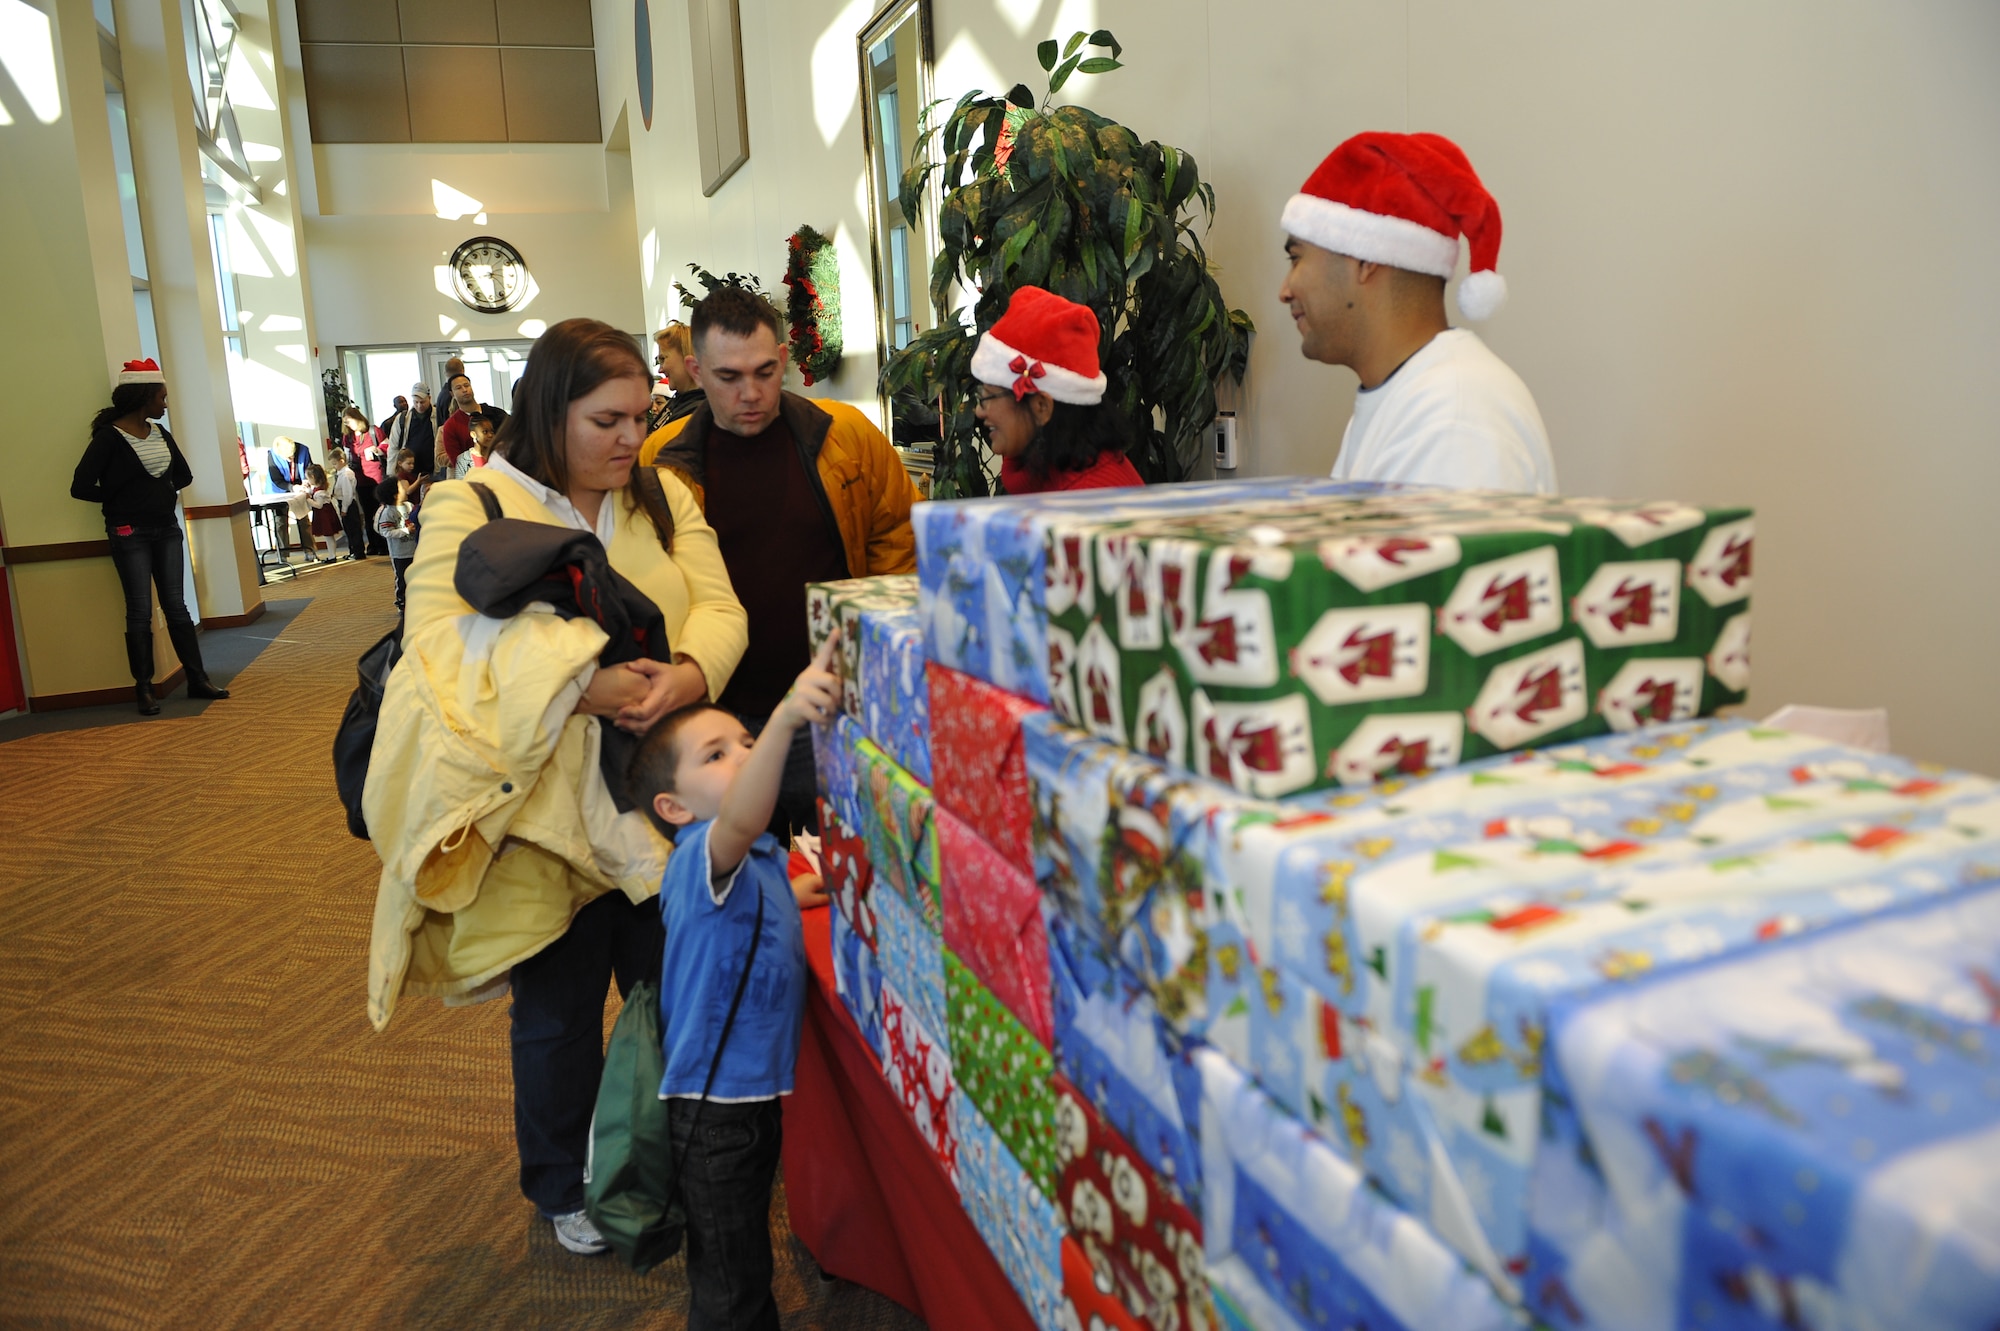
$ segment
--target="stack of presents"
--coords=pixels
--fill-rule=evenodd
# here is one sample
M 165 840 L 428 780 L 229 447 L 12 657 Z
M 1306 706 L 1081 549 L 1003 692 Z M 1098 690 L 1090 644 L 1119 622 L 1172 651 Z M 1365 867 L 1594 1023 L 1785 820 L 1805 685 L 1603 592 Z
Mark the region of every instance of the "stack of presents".
M 2000 795 L 1995 782 L 1714 715 L 1748 688 L 1752 521 L 1747 511 L 1274 480 L 919 505 L 917 575 L 817 585 L 808 592 L 813 635 L 842 631 L 847 711 L 815 735 L 841 999 L 1035 1323 L 1044 1328 L 1736 1328 L 1992 1328 L 2000 1316 Z

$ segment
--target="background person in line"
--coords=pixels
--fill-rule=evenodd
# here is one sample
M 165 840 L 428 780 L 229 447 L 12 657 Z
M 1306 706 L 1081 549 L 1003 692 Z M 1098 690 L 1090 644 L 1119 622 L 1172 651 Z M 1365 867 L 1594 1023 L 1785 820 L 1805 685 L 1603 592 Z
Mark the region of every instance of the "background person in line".
M 1327 156 L 1283 210 L 1290 266 L 1279 296 L 1290 307 L 1307 358 L 1355 370 L 1361 384 L 1332 474 L 1337 479 L 1404 482 L 1546 494 L 1556 491 L 1555 468 L 1542 418 L 1524 382 L 1471 331 L 1450 328 L 1444 309 L 1444 287 L 1457 266 L 1461 234 L 1469 242 L 1471 273 L 1459 287 L 1459 310 L 1473 320 L 1490 316 L 1505 297 L 1505 282 L 1496 271 L 1502 227 L 1498 207 L 1457 145 L 1439 135 L 1368 133 L 1348 139 Z
M 161 710 L 154 694 L 153 587 L 157 587 L 171 642 L 182 663 L 190 698 L 219 699 L 230 695 L 211 681 L 202 662 L 197 628 L 185 603 L 184 578 L 186 544 L 176 511 L 178 492 L 192 483 L 191 470 L 170 433 L 157 422 L 166 414 L 168 395 L 163 373 L 151 359 L 126 362 L 107 405 L 92 420 L 89 443 L 72 477 L 72 497 L 102 506 L 108 543 L 126 603 L 125 641 L 137 709 L 144 716 Z

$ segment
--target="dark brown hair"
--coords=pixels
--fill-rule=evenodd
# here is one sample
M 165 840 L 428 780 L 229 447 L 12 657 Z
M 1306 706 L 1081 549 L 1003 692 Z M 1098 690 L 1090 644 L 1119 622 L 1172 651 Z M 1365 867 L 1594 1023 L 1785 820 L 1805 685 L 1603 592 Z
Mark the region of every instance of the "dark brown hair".
M 719 330 L 741 338 L 752 337 L 760 325 L 769 328 L 782 348 L 786 342 L 783 321 L 775 306 L 763 296 L 735 283 L 723 282 L 712 287 L 695 307 L 690 323 L 691 339 L 697 358 L 711 331 Z
M 573 318 L 551 326 L 535 341 L 514 394 L 514 409 L 501 426 L 492 450 L 531 478 L 560 493 L 567 491 L 566 432 L 569 405 L 615 378 L 635 377 L 651 388 L 651 370 L 634 339 L 611 325 L 587 318 Z M 646 512 L 666 548 L 671 549 L 673 518 L 652 488 L 629 483 L 623 488 L 625 501 L 632 510 Z M 636 480 L 639 464 L 632 469 Z
M 704 712 L 728 712 L 724 708 L 706 700 L 695 702 L 667 714 L 639 741 L 628 764 L 626 778 L 626 794 L 643 807 L 649 820 L 671 841 L 677 829 L 659 816 L 652 803 L 659 793 L 676 793 L 675 783 L 680 755 L 678 735 L 686 723 Z

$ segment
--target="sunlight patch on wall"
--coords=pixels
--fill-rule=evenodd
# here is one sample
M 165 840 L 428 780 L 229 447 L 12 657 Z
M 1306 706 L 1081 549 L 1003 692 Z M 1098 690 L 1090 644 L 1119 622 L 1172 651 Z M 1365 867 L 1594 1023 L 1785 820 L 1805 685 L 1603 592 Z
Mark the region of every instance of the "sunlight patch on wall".
M 1012 81 L 1003 79 L 978 43 L 969 32 L 961 31 L 938 57 L 934 70 L 934 97 L 954 101 L 967 92 L 978 89 L 998 94 L 1003 93 L 1012 85 Z
M 433 178 L 431 182 L 435 215 L 446 220 L 458 220 L 468 215 L 481 213 L 484 207 L 481 201 L 454 188 L 440 180 Z M 477 219 L 483 223 L 484 217 Z
M 302 320 L 297 316 L 278 314 L 273 314 L 266 317 L 258 328 L 259 332 L 269 334 L 273 333 L 302 331 L 303 326 Z M 250 316 L 244 314 L 245 320 Z
M 304 383 L 277 369 L 231 353 L 228 359 L 230 389 L 237 417 L 255 424 L 311 429 L 315 419 L 313 396 Z
M 1054 22 L 1049 30 L 1049 35 L 1060 41 L 1066 41 L 1071 34 L 1077 31 L 1091 32 L 1098 28 L 1097 0 L 1062 0 Z
M 246 160 L 250 162 L 259 162 L 278 161 L 282 159 L 282 149 L 278 146 L 249 141 L 244 141 L 243 147 Z
M 43 124 L 52 124 L 61 118 L 62 109 L 50 18 L 23 0 L 0 0 L 0 63 L 36 119 Z M 0 123 L 13 123 L 0 109 Z
M 859 352 L 874 353 L 879 335 L 876 323 L 873 270 L 868 256 L 852 235 L 845 221 L 837 227 L 834 238 L 843 292 L 855 293 L 842 300 L 842 334 L 850 355 Z
M 1017 36 L 1025 36 L 1029 31 L 1042 11 L 1044 0 L 994 0 L 994 8 Z
M 254 209 L 245 209 L 244 213 L 257 237 L 285 276 L 291 276 L 297 273 L 296 241 L 290 227 L 278 220 Z
M 254 241 L 244 219 L 247 213 L 239 206 L 231 206 L 225 217 L 228 239 L 228 266 L 238 277 L 270 278 L 274 276 L 262 250 Z
M 657 227 L 648 230 L 641 243 L 642 288 L 650 291 L 654 281 L 660 249 Z
M 270 111 L 276 110 L 275 102 L 249 62 L 242 58 L 242 47 L 238 45 L 225 74 L 225 87 L 230 100 L 237 108 Z
M 859 103 L 857 35 L 872 13 L 872 0 L 850 0 L 815 42 L 810 63 L 815 120 L 825 146 L 832 147 L 852 117 Z
M 302 365 L 308 361 L 307 347 L 301 343 L 274 344 L 273 350 L 278 353 Z
M 523 321 L 519 324 L 517 331 L 522 337 L 538 338 L 546 331 L 547 325 L 545 321 L 531 318 Z
M 442 313 L 437 316 L 439 332 L 441 336 L 448 337 L 458 328 L 457 324 L 451 315 Z

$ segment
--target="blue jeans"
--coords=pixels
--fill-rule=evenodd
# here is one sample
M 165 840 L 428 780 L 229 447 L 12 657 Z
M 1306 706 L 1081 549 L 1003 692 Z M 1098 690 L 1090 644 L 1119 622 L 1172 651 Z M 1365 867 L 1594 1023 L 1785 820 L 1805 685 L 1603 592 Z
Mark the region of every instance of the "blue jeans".
M 609 985 L 614 974 L 622 997 L 639 978 L 660 978 L 664 935 L 656 901 L 636 904 L 615 890 L 592 901 L 577 913 L 566 932 L 542 951 L 512 967 L 510 1019 L 515 1121 L 522 1193 L 546 1216 L 564 1215 L 583 1208 L 583 1170 L 603 1062 L 603 1013 Z
M 185 603 L 184 584 L 186 551 L 183 533 L 176 524 L 157 528 L 135 528 L 130 535 L 108 534 L 110 553 L 122 585 L 126 606 L 126 632 L 145 635 L 152 631 L 152 588 L 157 586 L 164 618 L 171 625 L 187 625 L 193 622 Z
M 782 1142 L 782 1101 L 774 1099 L 742 1103 L 702 1102 L 681 1097 L 669 1101 L 669 1124 L 686 1216 L 686 1267 L 690 1293 L 688 1331 L 778 1331 L 780 1324 L 771 1288 L 773 1268 L 769 1210 Z

